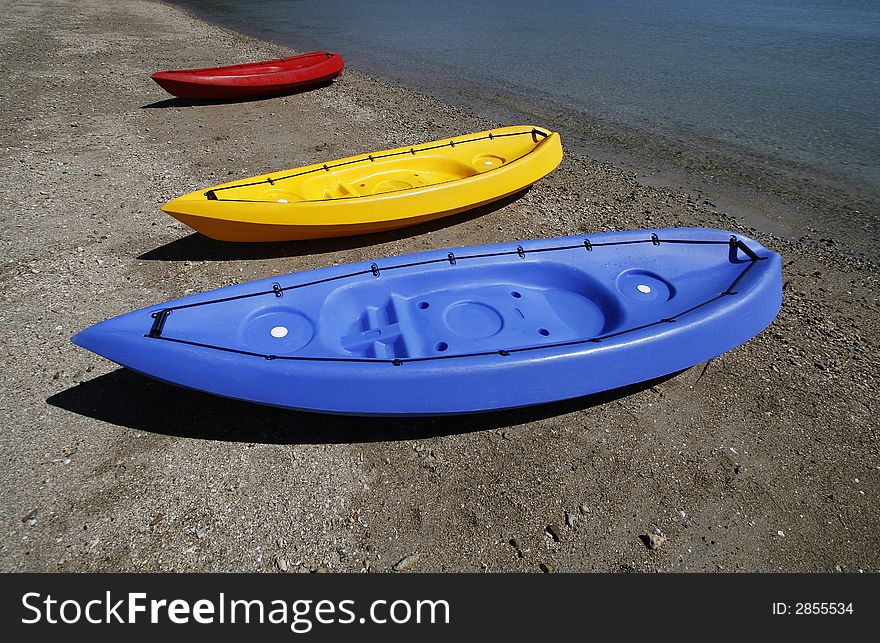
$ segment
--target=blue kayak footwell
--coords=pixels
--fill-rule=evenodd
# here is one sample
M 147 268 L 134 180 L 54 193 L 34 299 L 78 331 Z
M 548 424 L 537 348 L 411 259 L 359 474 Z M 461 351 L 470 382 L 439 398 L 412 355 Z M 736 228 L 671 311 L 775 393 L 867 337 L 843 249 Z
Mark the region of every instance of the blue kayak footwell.
M 218 289 L 135 311 L 92 326 L 73 337 L 73 342 L 118 363 L 159 380 L 228 397 L 299 410 L 362 415 L 422 415 L 464 413 L 531 405 L 609 390 L 679 371 L 721 354 L 753 337 L 774 319 L 781 305 L 781 258 L 751 239 L 712 229 L 663 229 L 610 233 L 445 250 L 320 269 Z

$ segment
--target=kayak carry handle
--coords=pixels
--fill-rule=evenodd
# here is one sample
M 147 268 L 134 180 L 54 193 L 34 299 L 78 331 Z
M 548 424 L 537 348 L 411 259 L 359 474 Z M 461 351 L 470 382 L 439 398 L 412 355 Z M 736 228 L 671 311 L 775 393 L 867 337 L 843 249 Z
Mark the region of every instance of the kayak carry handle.
M 172 310 L 168 308 L 152 313 L 153 322 L 147 337 L 160 337 L 165 323 L 168 316 L 171 314 Z
M 735 260 L 737 250 L 740 250 L 749 257 L 750 261 L 757 261 L 765 258 L 758 255 L 742 241 L 738 239 L 735 235 L 731 235 L 729 242 L 731 249 L 731 261 Z

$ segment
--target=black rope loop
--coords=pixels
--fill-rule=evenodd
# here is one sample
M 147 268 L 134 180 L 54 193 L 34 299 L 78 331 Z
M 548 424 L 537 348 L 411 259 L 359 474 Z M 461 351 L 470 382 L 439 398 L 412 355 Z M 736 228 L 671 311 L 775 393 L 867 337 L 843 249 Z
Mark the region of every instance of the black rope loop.
M 408 153 L 414 155 L 418 152 L 430 151 L 449 146 L 454 148 L 458 145 L 499 138 L 516 136 L 529 135 L 537 142 L 537 137 L 547 138 L 548 133 L 533 128 L 529 130 L 499 134 L 489 132 L 483 136 L 456 141 L 451 139 L 448 143 L 440 143 L 419 148 L 411 147 L 407 150 L 377 154 L 371 154 L 367 156 L 337 163 L 332 165 L 325 163 L 321 166 L 279 177 L 271 180 L 267 177 L 267 179 L 217 187 L 204 194 L 210 200 L 224 200 L 217 197 L 214 192 L 258 185 L 275 182 L 298 177 L 323 170 L 328 172 L 332 169 L 369 160 L 374 162 L 378 159 L 388 158 Z M 228 200 L 251 202 L 251 200 L 242 200 L 230 199 Z M 252 202 L 264 202 L 258 200 Z
M 373 262 L 368 269 L 286 286 L 273 282 L 272 289 L 169 307 L 151 313 L 152 325 L 145 337 L 193 346 L 274 360 L 335 362 L 384 363 L 399 366 L 407 362 L 414 362 L 496 355 L 507 357 L 514 353 L 595 343 L 659 325 L 677 322 L 679 318 L 710 304 L 726 296 L 734 296 L 738 294 L 736 287 L 760 260 L 766 260 L 768 256 L 760 256 L 738 239 L 734 247 L 732 240 L 663 239 L 663 243 L 676 244 L 715 245 L 741 249 L 752 258 L 724 291 L 677 314 L 638 326 L 594 337 L 544 344 L 538 344 L 509 349 L 489 350 L 471 353 L 388 359 L 324 356 L 270 355 L 234 348 L 214 345 L 166 336 L 162 334 L 167 319 L 172 311 L 266 295 L 280 296 L 285 291 L 371 274 L 378 278 L 381 269 Z M 392 270 L 447 262 L 454 266 L 458 259 L 462 260 L 515 255 L 522 257 L 526 252 L 522 245 L 513 250 L 458 256 L 449 251 L 447 257 L 386 266 L 382 270 Z M 657 246 L 661 240 L 655 233 L 650 238 L 592 243 L 586 238 L 582 244 L 532 248 L 528 251 L 533 253 L 573 250 L 585 248 L 590 251 L 600 247 L 650 243 Z

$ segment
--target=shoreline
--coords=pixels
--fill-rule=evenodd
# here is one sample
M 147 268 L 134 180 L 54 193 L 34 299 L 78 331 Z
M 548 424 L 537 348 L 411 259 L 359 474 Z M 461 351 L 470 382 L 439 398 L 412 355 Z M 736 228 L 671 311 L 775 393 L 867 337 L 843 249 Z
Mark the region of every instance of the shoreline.
M 13 160 L 1 194 L 9 205 L 2 217 L 3 348 L 7 361 L 0 453 L 7 463 L 0 475 L 0 568 L 4 571 L 384 571 L 414 553 L 412 571 L 685 571 L 880 571 L 880 445 L 875 426 L 880 388 L 875 350 L 880 334 L 880 270 L 870 254 L 870 234 L 852 242 L 809 229 L 794 237 L 753 232 L 687 185 L 671 189 L 646 186 L 637 171 L 570 149 L 559 168 L 524 194 L 495 207 L 404 230 L 358 238 L 256 245 L 216 243 L 185 228 L 158 209 L 169 198 L 229 179 L 486 129 L 493 121 L 423 94 L 349 69 L 336 84 L 299 94 L 245 103 L 194 104 L 172 99 L 147 77 L 154 70 L 279 57 L 290 50 L 212 25 L 159 0 L 29 2 L 0 19 L 9 46 L 0 69 L 20 91 L 0 98 L 0 140 Z M 648 388 L 513 411 L 451 418 L 352 418 L 279 411 L 174 388 L 136 375 L 70 344 L 69 336 L 93 323 L 150 303 L 260 277 L 430 249 L 625 229 L 680 226 L 720 227 L 752 235 L 784 256 L 784 307 L 771 327 L 742 347 Z M 660 531 L 668 538 L 662 548 L 648 551 L 640 536 Z M 556 525 L 560 539 L 547 537 L 547 525 Z
M 405 63 L 407 71 L 395 73 L 380 64 L 373 64 L 374 71 L 354 70 L 381 83 L 397 84 L 495 123 L 535 121 L 561 133 L 569 151 L 605 162 L 632 173 L 642 185 L 688 192 L 694 198 L 714 204 L 712 209 L 732 216 L 742 224 L 762 233 L 796 238 L 811 233 L 834 237 L 849 246 L 856 247 L 874 259 L 880 258 L 874 244 L 865 243 L 866 235 L 880 235 L 880 188 L 855 176 L 834 175 L 804 163 L 769 156 L 745 147 L 692 134 L 687 140 L 670 132 L 651 131 L 593 115 L 556 99 L 547 93 L 507 90 L 477 74 L 477 85 L 465 84 L 446 71 L 431 69 L 430 82 L 416 81 L 418 67 Z M 169 1 L 164 3 L 186 12 L 190 16 L 236 33 L 233 29 L 193 7 Z M 258 39 L 266 37 L 257 30 L 244 32 L 246 37 Z M 290 46 L 290 42 L 269 41 L 281 47 Z

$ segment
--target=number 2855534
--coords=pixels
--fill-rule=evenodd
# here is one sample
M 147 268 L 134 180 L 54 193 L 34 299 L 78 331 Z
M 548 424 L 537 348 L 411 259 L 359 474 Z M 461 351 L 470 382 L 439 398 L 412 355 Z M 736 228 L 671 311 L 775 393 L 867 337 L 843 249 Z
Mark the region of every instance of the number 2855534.
M 776 615 L 792 614 L 797 615 L 824 615 L 853 614 L 853 603 L 835 602 L 797 602 L 793 604 L 779 603 L 774 603 L 772 613 Z

